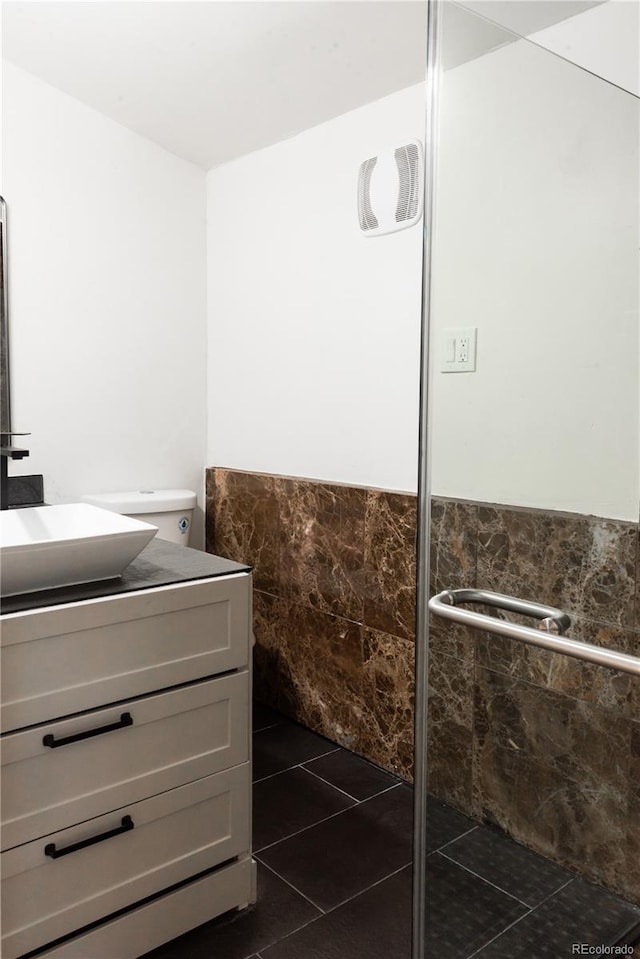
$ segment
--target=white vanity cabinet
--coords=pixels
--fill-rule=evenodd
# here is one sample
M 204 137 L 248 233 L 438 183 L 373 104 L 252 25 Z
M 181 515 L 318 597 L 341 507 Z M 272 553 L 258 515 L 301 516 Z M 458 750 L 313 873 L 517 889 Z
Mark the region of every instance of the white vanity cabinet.
M 203 922 L 255 900 L 255 873 L 250 850 L 251 818 L 250 693 L 251 575 L 242 572 L 4 614 L 0 641 L 2 753 L 0 860 L 3 959 L 18 959 L 37 950 L 42 959 L 133 959 Z

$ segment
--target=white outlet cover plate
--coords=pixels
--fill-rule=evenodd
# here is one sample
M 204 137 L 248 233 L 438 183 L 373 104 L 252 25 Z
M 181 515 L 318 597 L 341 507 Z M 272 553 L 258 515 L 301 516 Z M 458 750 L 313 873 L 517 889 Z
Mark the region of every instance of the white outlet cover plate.
M 440 371 L 448 373 L 475 372 L 476 366 L 477 328 L 446 328 L 441 333 L 440 354 Z

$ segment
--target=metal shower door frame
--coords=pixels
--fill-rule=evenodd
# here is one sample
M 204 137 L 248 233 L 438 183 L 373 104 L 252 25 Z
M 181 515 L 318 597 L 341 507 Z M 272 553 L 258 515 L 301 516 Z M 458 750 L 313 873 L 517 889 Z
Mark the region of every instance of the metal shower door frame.
M 432 304 L 431 273 L 432 269 L 437 173 L 442 18 L 445 0 L 427 0 L 426 101 L 423 212 L 423 253 L 420 364 L 418 503 L 416 557 L 417 561 L 414 750 L 414 795 L 412 959 L 438 959 L 425 954 L 427 923 L 426 875 L 427 849 L 426 811 L 428 775 L 428 687 L 429 665 L 429 608 L 435 614 L 470 627 L 502 636 L 636 676 L 640 676 L 640 658 L 563 636 L 570 623 L 569 617 L 561 611 L 517 598 L 475 589 L 448 589 L 430 599 L 429 592 L 430 566 L 431 478 L 431 415 L 433 390 L 430 357 L 430 339 Z M 462 608 L 466 604 L 487 605 L 541 619 L 537 629 Z
M 440 29 L 442 0 L 427 0 L 426 95 L 423 209 L 423 247 L 420 370 L 418 488 L 418 502 L 416 554 L 416 639 L 415 668 L 413 863 L 412 912 L 412 959 L 425 959 L 424 948 L 426 932 L 426 870 L 427 848 L 426 809 L 428 768 L 427 728 L 429 655 L 428 604 L 429 600 L 431 493 L 430 470 L 431 460 L 429 412 L 431 408 L 430 339 L 432 244 L 435 204 L 440 62 Z

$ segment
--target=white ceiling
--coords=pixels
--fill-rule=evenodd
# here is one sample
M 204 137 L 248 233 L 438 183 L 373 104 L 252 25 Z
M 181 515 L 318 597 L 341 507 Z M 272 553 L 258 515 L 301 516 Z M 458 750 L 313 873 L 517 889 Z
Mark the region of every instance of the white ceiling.
M 426 3 L 421 0 L 164 0 L 61 0 L 4 0 L 3 8 L 3 54 L 7 59 L 153 141 L 206 169 L 273 143 L 425 79 Z M 515 39 L 494 23 L 524 35 L 534 33 L 535 41 L 628 89 L 636 85 L 638 40 L 629 17 L 612 8 L 627 7 L 638 12 L 639 0 L 464 0 L 464 5 L 483 17 L 470 17 L 460 5 L 446 4 L 445 67 L 458 65 Z
M 4 54 L 9 60 L 179 155 L 208 168 L 270 144 L 424 79 L 426 4 L 414 2 L 200 2 L 114 2 L 7 2 L 3 4 Z

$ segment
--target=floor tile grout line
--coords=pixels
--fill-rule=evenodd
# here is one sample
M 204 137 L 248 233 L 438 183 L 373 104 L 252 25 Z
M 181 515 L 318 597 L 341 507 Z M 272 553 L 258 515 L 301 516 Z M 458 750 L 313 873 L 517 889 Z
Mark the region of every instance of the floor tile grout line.
M 569 880 L 544 899 L 534 907 L 529 908 L 529 911 L 504 928 L 495 936 L 471 954 L 463 959 L 473 959 L 477 956 L 486 948 L 498 939 L 509 930 L 536 912 L 546 903 L 574 881 L 575 877 L 572 876 Z
M 316 916 L 298 928 L 303 928 L 311 922 L 326 914 L 325 910 L 283 876 L 273 867 L 259 860 L 261 866 L 267 869 L 271 872 L 308 902 L 316 909 L 320 911 L 320 916 Z
M 270 869 L 271 872 L 294 891 L 312 905 L 315 909 L 319 911 L 319 915 L 314 916 L 305 922 L 293 929 L 285 935 L 278 938 L 260 948 L 266 950 L 278 945 L 289 937 L 301 931 L 314 922 L 320 919 L 325 915 L 324 911 L 298 889 L 272 869 L 261 862 L 260 865 L 264 868 Z M 250 953 L 248 959 L 255 955 L 257 959 L 261 959 L 260 953 Z
M 363 799 L 359 799 L 318 774 L 304 765 L 301 767 L 303 768 L 321 781 L 354 800 L 355 804 L 360 804 L 383 794 L 398 786 L 404 784 L 401 782 L 397 782 L 380 790 L 380 791 L 368 796 Z M 308 762 L 312 762 L 315 760 L 311 760 Z
M 361 805 L 371 800 L 376 799 L 385 794 L 406 784 L 402 782 L 398 782 L 374 795 L 362 800 L 358 801 L 358 805 Z
M 534 909 L 529 909 L 529 911 L 506 926 L 498 933 L 473 952 L 467 955 L 462 959 L 473 959 L 494 942 L 500 938 L 501 936 L 535 911 Z
M 546 903 L 569 885 L 578 877 L 572 875 L 569 879 L 539 902 L 534 908 L 536 910 Z
M 252 734 L 254 735 L 261 732 L 274 728 L 282 723 L 277 722 L 266 726 L 263 726 L 257 729 L 252 726 Z
M 252 726 L 252 735 L 256 735 L 260 733 L 284 724 L 279 722 L 277 722 L 265 727 L 261 727 L 260 729 L 254 729 Z
M 482 876 L 474 872 L 452 856 L 447 854 L 444 850 L 453 845 L 473 832 L 484 828 L 479 824 L 475 824 L 471 829 L 429 853 L 429 856 L 439 852 L 446 858 L 487 882 L 523 904 L 526 907 L 532 910 L 537 909 L 563 889 L 577 877 L 571 874 L 568 879 L 538 902 L 535 906 L 531 906 L 522 900 L 518 899 L 501 887 Z
M 385 778 L 393 780 L 393 785 L 412 785 L 412 784 L 393 773 L 376 765 L 358 754 L 353 752 L 346 747 L 341 746 L 337 747 L 352 759 L 357 760 L 372 768 L 374 772 L 381 774 Z M 313 758 L 305 761 L 310 764 L 317 760 Z
M 256 780 L 252 781 L 252 787 L 281 775 L 292 770 L 292 769 L 301 768 L 298 766 L 293 766 L 286 769 L 275 772 Z
M 258 850 L 253 850 L 253 854 L 257 856 L 272 848 L 282 842 L 287 841 L 334 818 L 358 807 L 369 800 L 363 800 L 336 812 L 314 823 L 300 829 L 281 839 L 267 845 Z M 394 786 L 384 792 L 388 792 L 398 787 Z
M 507 891 L 490 880 L 449 856 L 445 853 L 438 851 L 438 854 L 452 863 L 463 869 L 475 877 L 486 883 L 510 898 L 522 905 L 525 909 L 530 910 L 534 908 L 527 903 Z
M 305 762 L 310 762 L 314 759 L 324 758 L 326 756 L 338 751 L 342 747 L 337 747 L 327 752 L 312 758 L 313 759 L 308 759 L 296 764 L 277 771 L 261 778 L 253 781 L 252 785 L 254 786 L 259 783 L 297 768 L 303 768 Z
M 363 801 L 325 779 L 303 764 L 302 768 L 307 772 L 322 782 L 336 790 L 336 791 L 353 800 L 356 805 Z M 309 761 L 313 763 L 313 760 Z
M 352 752 L 351 751 L 335 743 L 331 740 L 319 733 L 317 733 L 307 727 L 297 723 L 289 721 L 285 718 L 284 720 L 275 722 L 259 729 L 254 729 L 252 724 L 251 731 L 251 736 L 256 735 L 262 732 L 278 727 L 286 728 L 287 726 L 296 728 L 310 734 L 315 738 L 320 739 L 325 739 L 325 741 L 334 745 L 334 749 L 344 749 L 348 752 Z M 321 758 L 319 756 L 311 758 Z M 310 759 L 305 761 L 312 761 Z M 354 753 L 353 755 L 358 755 Z
M 292 931 L 277 941 L 278 944 L 285 941 L 290 937 L 325 917 L 330 915 L 338 909 L 352 902 L 360 896 L 401 872 L 412 864 L 410 859 L 409 861 L 397 869 L 349 897 L 326 910 L 323 909 L 306 896 L 291 883 L 270 867 L 272 872 L 313 905 L 322 912 L 320 915 L 315 917 L 295 930 Z
M 432 849 L 432 853 L 439 852 L 447 848 L 480 828 L 479 825 L 476 824 L 463 833 L 448 841 L 441 846 L 433 850 Z M 427 835 L 428 833 L 428 821 L 427 819 Z
M 351 902 L 360 896 L 406 869 L 407 867 L 412 865 L 412 859 L 405 863 L 397 869 L 373 883 L 351 896 L 332 907 L 324 912 L 324 915 L 329 915 L 339 908 Z

